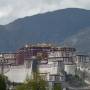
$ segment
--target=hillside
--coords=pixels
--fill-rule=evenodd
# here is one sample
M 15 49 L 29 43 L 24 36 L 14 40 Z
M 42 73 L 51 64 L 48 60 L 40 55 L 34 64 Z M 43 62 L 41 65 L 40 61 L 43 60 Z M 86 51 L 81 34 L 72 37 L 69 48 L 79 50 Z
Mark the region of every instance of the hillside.
M 71 46 L 76 47 L 78 49 L 80 50 L 78 51 L 87 52 L 89 55 L 90 53 L 90 27 L 86 28 L 85 27 L 82 31 L 78 31 L 80 32 L 76 34 L 65 40 L 63 43 L 67 43 L 68 42 L 69 43 L 70 41 Z
M 31 17 L 27 17 L 16 20 L 8 25 L 0 26 L 0 51 L 13 51 L 27 43 L 31 43 L 44 42 L 61 43 L 67 39 L 68 38 L 73 37 L 71 36 L 76 35 L 81 32 L 82 32 L 84 28 L 90 27 L 90 11 L 88 10 L 73 8 L 67 8 L 69 9 L 56 10 L 58 11 L 50 12 L 46 13 L 32 16 Z M 88 37 L 90 37 L 89 34 Z M 83 39 L 82 40 L 83 42 Z

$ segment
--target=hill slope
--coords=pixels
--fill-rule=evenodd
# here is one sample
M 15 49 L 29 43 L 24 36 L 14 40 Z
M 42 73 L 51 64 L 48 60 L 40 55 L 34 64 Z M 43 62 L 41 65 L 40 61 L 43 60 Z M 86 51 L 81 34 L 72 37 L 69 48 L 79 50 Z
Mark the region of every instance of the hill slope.
M 69 41 L 72 46 L 77 48 L 78 49 L 80 50 L 78 51 L 87 52 L 90 54 L 90 27 L 89 27 L 87 28 L 86 28 L 81 31 L 80 31 L 76 34 L 65 40 L 64 43 L 68 43 L 67 42 L 69 43 Z
M 31 17 L 27 17 L 20 19 L 17 20 L 9 24 L 4 26 L 0 26 L 0 51 L 13 51 L 27 43 L 46 42 L 60 43 L 64 41 L 65 39 L 69 38 L 74 35 L 75 35 L 80 32 L 82 32 L 83 29 L 87 27 L 90 27 L 90 11 L 88 10 L 79 9 L 75 8 L 67 8 L 69 9 L 57 10 L 59 11 L 50 12 L 43 14 L 36 15 Z

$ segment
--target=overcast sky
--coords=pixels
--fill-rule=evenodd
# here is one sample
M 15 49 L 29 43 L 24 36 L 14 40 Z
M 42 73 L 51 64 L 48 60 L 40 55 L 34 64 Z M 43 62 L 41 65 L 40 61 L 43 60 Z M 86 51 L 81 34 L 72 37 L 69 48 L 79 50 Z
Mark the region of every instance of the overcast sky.
M 45 12 L 50 11 L 61 9 L 66 8 L 71 8 L 71 7 L 75 8 L 79 8 L 90 9 L 90 0 L 0 0 L 0 24 L 6 24 L 18 18 L 21 18 L 26 16 L 30 16 L 36 14 Z

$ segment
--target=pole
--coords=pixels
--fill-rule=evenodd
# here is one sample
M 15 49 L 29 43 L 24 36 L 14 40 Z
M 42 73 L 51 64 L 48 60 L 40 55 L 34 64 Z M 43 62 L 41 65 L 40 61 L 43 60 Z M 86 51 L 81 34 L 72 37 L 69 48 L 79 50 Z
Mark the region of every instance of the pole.
M 1 73 L 3 76 L 4 72 L 4 62 L 1 62 Z

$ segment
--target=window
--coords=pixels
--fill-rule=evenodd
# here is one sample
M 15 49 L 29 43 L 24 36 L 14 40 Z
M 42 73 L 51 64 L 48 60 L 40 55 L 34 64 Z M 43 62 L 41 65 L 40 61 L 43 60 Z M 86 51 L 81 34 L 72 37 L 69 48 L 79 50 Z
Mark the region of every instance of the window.
M 49 80 L 52 81 L 54 81 L 54 76 L 49 76 Z
M 55 76 L 55 81 L 59 81 L 60 80 L 59 76 Z

